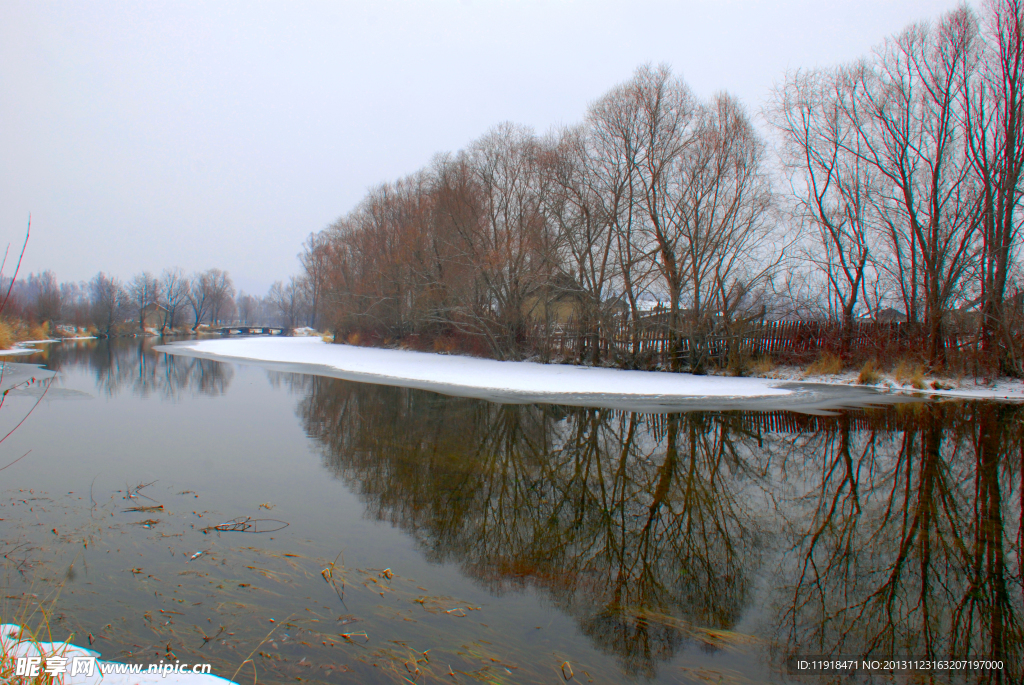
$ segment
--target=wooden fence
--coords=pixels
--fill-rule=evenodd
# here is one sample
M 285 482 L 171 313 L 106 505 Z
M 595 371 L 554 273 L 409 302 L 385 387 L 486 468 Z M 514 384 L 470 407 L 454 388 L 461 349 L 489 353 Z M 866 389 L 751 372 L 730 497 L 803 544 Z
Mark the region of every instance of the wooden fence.
M 731 352 L 754 358 L 769 357 L 780 363 L 807 363 L 825 351 L 853 360 L 875 358 L 886 362 L 888 357 L 921 357 L 926 349 L 927 335 L 922 323 L 857 321 L 846 331 L 841 321 L 762 321 L 734 327 L 728 331 L 723 327 L 698 335 L 689 335 L 685 329 L 680 332 L 680 351 L 686 356 L 697 343 L 708 358 L 717 362 L 724 361 Z M 537 328 L 530 332 L 530 344 L 541 353 L 553 358 L 586 360 L 594 357 L 595 345 L 598 359 L 611 362 L 626 359 L 639 361 L 644 365 L 668 364 L 671 350 L 668 326 L 659 321 L 645 321 L 637 327 L 622 321 L 594 328 L 581 326 L 571 321 L 565 324 Z M 959 327 L 946 327 L 943 345 L 948 355 L 975 348 L 978 340 L 977 330 Z

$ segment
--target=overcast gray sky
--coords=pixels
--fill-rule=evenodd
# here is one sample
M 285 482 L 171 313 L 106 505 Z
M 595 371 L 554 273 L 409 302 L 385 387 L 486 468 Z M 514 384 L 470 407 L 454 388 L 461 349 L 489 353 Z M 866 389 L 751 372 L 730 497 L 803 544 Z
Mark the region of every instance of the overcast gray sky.
M 296 272 L 301 241 L 352 208 L 372 185 L 416 171 L 437 152 L 461 148 L 499 122 L 515 121 L 539 131 L 579 121 L 590 103 L 646 62 L 668 62 L 701 96 L 727 89 L 755 111 L 787 68 L 819 66 L 853 59 L 910 22 L 937 17 L 957 4 L 948 0 L 839 0 L 623 2 L 572 1 L 304 2 L 0 2 L 0 239 L 17 244 L 31 211 L 34 231 L 23 269 L 52 268 L 60 280 L 86 280 L 100 269 L 126 279 L 140 270 L 225 268 L 243 290 L 263 294 L 270 283 Z

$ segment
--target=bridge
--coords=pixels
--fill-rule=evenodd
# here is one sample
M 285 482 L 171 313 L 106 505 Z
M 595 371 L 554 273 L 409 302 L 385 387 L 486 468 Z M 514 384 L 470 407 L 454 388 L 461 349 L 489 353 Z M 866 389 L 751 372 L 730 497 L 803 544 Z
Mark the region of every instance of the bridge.
M 274 326 L 261 326 L 238 325 L 234 326 L 224 326 L 219 329 L 221 334 L 226 336 L 233 335 L 285 335 L 289 333 L 289 329 L 284 327 Z

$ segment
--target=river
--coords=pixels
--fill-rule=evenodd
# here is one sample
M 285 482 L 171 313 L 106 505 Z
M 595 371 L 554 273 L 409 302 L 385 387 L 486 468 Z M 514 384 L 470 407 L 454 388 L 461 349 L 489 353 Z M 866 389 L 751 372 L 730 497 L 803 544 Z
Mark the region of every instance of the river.
M 845 674 L 793 674 L 799 660 L 992 659 L 1003 667 L 931 671 L 931 682 L 1021 682 L 1024 406 L 991 402 L 919 402 L 809 414 L 746 410 L 655 414 L 553 405 L 506 404 L 162 354 L 147 340 L 63 342 L 25 360 L 58 373 L 12 391 L 0 408 L 0 429 L 13 431 L 0 446 L 0 503 L 0 550 L 4 557 L 1 621 L 48 626 L 52 636 L 97 648 L 105 658 L 134 662 L 210 662 L 214 673 L 241 682 L 469 683 L 636 682 L 680 683 L 847 682 Z M 883 670 L 858 675 L 865 682 L 907 682 Z

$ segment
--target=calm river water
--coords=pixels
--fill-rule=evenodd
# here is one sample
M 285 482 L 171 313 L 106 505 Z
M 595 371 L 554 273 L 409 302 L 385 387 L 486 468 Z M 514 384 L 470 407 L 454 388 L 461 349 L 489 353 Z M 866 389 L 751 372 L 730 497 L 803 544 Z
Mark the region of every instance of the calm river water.
M 786 658 L 818 656 L 937 659 L 977 657 L 1002 661 L 1003 670 L 858 676 L 858 682 L 1021 682 L 1024 406 L 992 403 L 915 403 L 823 415 L 746 411 L 661 415 L 544 405 L 507 405 L 160 354 L 146 341 L 84 341 L 54 345 L 29 360 L 59 372 L 48 389 L 39 381 L 11 393 L 0 410 L 3 434 L 32 413 L 0 446 L 0 470 L 0 551 L 4 554 L 0 622 L 47 623 L 54 637 L 91 645 L 106 658 L 144 663 L 210 661 L 216 674 L 243 682 L 318 682 L 658 683 L 851 682 L 845 675 L 791 675 Z

